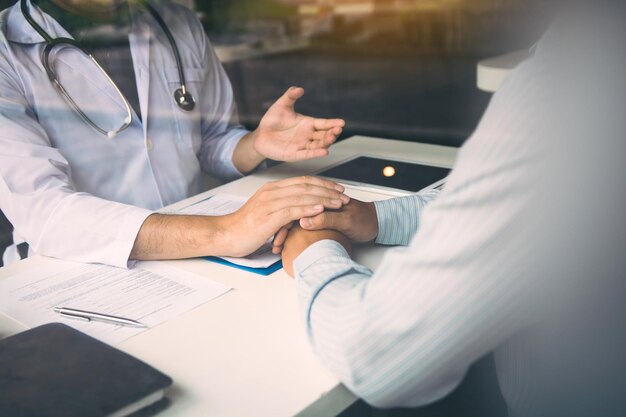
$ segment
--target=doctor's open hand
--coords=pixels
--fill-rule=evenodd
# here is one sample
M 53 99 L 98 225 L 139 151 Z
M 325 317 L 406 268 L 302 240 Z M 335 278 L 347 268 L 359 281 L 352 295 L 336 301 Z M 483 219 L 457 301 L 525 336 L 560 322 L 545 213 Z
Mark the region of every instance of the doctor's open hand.
M 291 87 L 270 107 L 262 119 L 256 131 L 256 136 L 254 146 L 257 152 L 270 159 L 290 162 L 326 156 L 329 152 L 328 148 L 335 142 L 345 126 L 344 120 L 338 119 L 318 119 L 297 113 L 294 108 L 295 104 L 304 94 L 304 89 L 297 87 Z
M 267 158 L 279 161 L 291 162 L 326 156 L 329 152 L 328 148 L 334 143 L 342 132 L 345 125 L 344 119 L 319 119 L 303 115 L 296 112 L 294 108 L 296 101 L 304 95 L 304 89 L 297 87 L 290 87 L 268 110 L 262 119 L 257 129 L 242 139 L 234 155 L 234 162 L 241 172 L 246 172 L 252 167 L 256 167 L 262 160 Z

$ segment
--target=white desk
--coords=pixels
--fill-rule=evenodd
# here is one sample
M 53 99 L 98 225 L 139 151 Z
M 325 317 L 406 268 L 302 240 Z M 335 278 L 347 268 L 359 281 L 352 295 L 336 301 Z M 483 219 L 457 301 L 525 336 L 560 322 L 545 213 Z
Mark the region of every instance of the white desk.
M 522 50 L 484 60 L 478 63 L 477 74 L 477 85 L 480 90 L 492 93 L 496 92 L 509 75 L 517 66 L 530 57 L 530 50 Z
M 294 282 L 282 270 L 269 277 L 262 277 L 202 260 L 173 261 L 176 266 L 231 286 L 234 290 L 222 297 L 124 342 L 118 347 L 158 368 L 172 377 L 176 383 L 169 395 L 173 404 L 161 416 L 190 417 L 218 416 L 223 417 L 271 416 L 276 417 L 336 415 L 356 400 L 318 361 L 309 348 L 298 309 Z M 334 146 L 329 157 L 319 160 L 277 166 L 267 171 L 225 185 L 175 205 L 182 206 L 201 199 L 210 194 L 224 192 L 248 196 L 267 181 L 315 172 L 358 153 L 451 166 L 456 156 L 456 149 L 429 145 L 361 137 L 353 137 Z M 0 269 L 0 280 L 38 265 L 57 261 L 36 256 Z M 357 261 L 373 268 L 377 266 L 384 252 L 383 248 L 370 246 L 356 249 Z M 0 338 L 26 329 L 13 320 L 0 314 Z M 360 199 L 372 200 L 390 198 L 394 193 L 372 193 L 349 189 L 347 194 Z

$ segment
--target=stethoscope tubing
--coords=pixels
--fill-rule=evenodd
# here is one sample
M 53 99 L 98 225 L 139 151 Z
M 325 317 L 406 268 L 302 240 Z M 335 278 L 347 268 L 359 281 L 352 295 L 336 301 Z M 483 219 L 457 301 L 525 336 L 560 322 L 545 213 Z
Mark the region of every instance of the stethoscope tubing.
M 130 106 L 111 78 L 106 73 L 94 58 L 91 53 L 87 50 L 77 41 L 73 39 L 65 37 L 53 38 L 35 21 L 31 14 L 26 0 L 21 0 L 20 5 L 21 11 L 24 17 L 37 33 L 42 37 L 46 44 L 42 57 L 42 63 L 46 71 L 48 77 L 55 87 L 66 99 L 71 107 L 90 125 L 98 131 L 108 136 L 111 132 L 107 132 L 100 128 L 91 121 L 69 95 L 58 81 L 57 76 L 52 69 L 49 59 L 52 50 L 59 45 L 68 45 L 76 48 L 91 59 L 106 76 L 124 100 L 128 113 L 132 115 L 130 110 Z M 169 42 L 177 65 L 180 84 L 180 88 L 175 91 L 174 95 L 174 99 L 179 107 L 185 111 L 192 111 L 195 107 L 195 100 L 193 96 L 187 89 L 185 76 L 180 52 L 175 39 L 163 19 L 154 7 L 146 0 L 139 0 L 140 4 L 147 9 L 150 14 L 161 28 Z M 125 123 L 116 133 L 120 132 L 130 126 L 128 119 Z
M 175 58 L 179 74 L 179 78 L 182 90 L 186 90 L 186 81 L 183 69 L 182 59 L 181 58 L 179 49 L 175 40 L 171 32 L 163 19 L 160 15 L 148 1 L 141 1 L 142 5 L 146 8 L 161 28 L 168 39 Z

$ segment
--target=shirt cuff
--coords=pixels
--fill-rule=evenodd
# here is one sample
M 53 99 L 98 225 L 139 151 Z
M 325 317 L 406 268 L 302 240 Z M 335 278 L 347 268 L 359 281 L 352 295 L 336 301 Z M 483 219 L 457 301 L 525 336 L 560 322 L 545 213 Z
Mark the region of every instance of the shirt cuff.
M 137 210 L 133 210 L 125 221 L 125 227 L 122 228 L 123 231 L 119 239 L 120 245 L 120 251 L 118 256 L 120 260 L 114 263 L 115 266 L 130 268 L 134 267 L 137 261 L 130 259 L 130 255 L 134 246 L 140 231 L 147 218 L 154 213 L 151 211 L 145 209 L 137 208 Z
M 347 251 L 341 244 L 336 241 L 327 239 L 319 241 L 310 246 L 299 255 L 294 261 L 294 270 L 296 274 L 306 271 L 309 267 L 320 260 L 328 257 L 335 256 L 351 259 Z
M 251 133 L 247 130 L 242 128 L 234 128 L 229 130 L 228 135 L 229 137 L 223 149 L 223 154 L 222 165 L 219 173 L 221 178 L 231 181 L 238 179 L 243 178 L 244 174 L 239 171 L 234 164 L 233 161 L 234 152 L 241 139 L 249 133 Z
M 298 294 L 300 301 L 300 305 L 303 309 L 303 316 L 308 316 L 308 310 L 316 295 L 325 284 L 333 280 L 337 275 L 337 264 L 343 264 L 348 265 L 353 262 L 344 247 L 336 241 L 330 240 L 322 240 L 310 246 L 297 257 L 294 261 L 294 272 L 296 279 Z
M 74 193 L 62 201 L 60 205 L 56 207 L 44 225 L 39 237 L 30 242 L 35 252 L 42 255 L 78 262 L 104 264 L 122 268 L 132 267 L 133 263 L 128 261 L 140 230 L 145 221 L 153 212 L 146 209 L 114 202 L 109 202 L 89 196 L 83 196 L 78 193 Z
M 376 244 L 387 245 L 401 245 L 408 246 L 419 227 L 422 212 L 427 205 L 438 197 L 440 192 L 437 190 L 430 190 L 420 194 L 374 202 L 375 206 L 379 230 L 376 240 Z
M 330 240 L 322 240 L 312 245 L 300 254 L 294 261 L 294 266 L 299 302 L 302 315 L 308 324 L 310 311 L 317 296 L 327 284 L 337 279 L 344 277 L 349 274 L 355 273 L 360 276 L 369 277 L 373 273 L 367 268 L 358 264 L 352 260 L 344 247 L 336 241 Z
M 376 240 L 376 244 L 387 245 L 408 245 L 417 228 L 417 220 L 418 214 L 416 209 L 418 197 L 417 195 L 374 202 L 375 204 L 379 230 Z

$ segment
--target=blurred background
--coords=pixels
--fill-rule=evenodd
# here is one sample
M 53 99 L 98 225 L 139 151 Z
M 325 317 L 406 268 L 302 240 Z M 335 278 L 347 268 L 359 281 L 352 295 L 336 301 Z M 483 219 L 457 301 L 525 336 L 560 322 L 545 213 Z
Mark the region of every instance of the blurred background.
M 306 88 L 306 97 L 297 105 L 300 112 L 320 117 L 341 117 L 347 121 L 344 137 L 358 134 L 455 146 L 459 146 L 469 137 L 487 106 L 490 96 L 476 88 L 476 66 L 481 59 L 531 46 L 541 35 L 541 22 L 534 18 L 543 2 L 530 0 L 178 0 L 184 5 L 197 12 L 232 82 L 242 123 L 249 128 L 254 128 L 268 107 L 292 84 Z M 114 26 L 91 24 L 80 33 L 83 40 L 95 39 L 106 48 L 114 48 L 119 31 Z M 0 212 L 0 252 L 10 240 L 8 224 Z M 0 0 L 0 10 L 13 5 L 17 0 Z M 72 27 L 80 26 L 80 22 L 73 22 Z M 67 23 L 74 18 L 67 16 Z
M 185 3 L 198 11 L 234 85 L 242 122 L 248 126 L 255 126 L 266 109 L 290 84 L 304 86 L 307 93 L 298 110 L 322 117 L 341 117 L 347 120 L 346 135 L 360 134 L 456 146 L 461 145 L 472 132 L 485 109 L 490 97 L 476 89 L 476 65 L 480 59 L 531 46 L 537 40 L 538 31 L 528 25 L 538 20 L 529 17 L 537 12 L 537 4 L 531 1 L 509 0 L 216 0 Z

